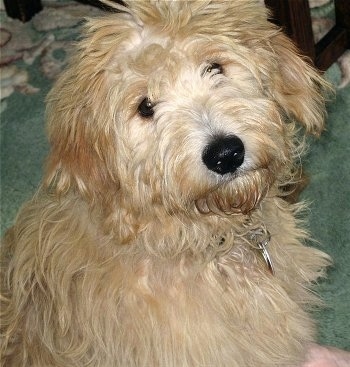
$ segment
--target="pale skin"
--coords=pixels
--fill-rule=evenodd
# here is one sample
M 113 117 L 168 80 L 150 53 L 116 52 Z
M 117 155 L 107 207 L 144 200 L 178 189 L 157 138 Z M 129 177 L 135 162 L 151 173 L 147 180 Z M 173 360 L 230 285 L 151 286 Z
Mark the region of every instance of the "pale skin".
M 350 352 L 331 347 L 327 347 L 314 344 L 310 346 L 307 357 L 306 362 L 300 367 L 350 367 Z

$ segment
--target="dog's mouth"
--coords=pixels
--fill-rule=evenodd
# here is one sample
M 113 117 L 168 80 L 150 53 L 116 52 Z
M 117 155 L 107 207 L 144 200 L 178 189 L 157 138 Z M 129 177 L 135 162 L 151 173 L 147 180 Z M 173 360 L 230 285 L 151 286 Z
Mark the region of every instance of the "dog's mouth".
M 233 172 L 225 173 L 220 179 L 217 184 L 210 189 L 207 193 L 196 200 L 195 204 L 198 211 L 203 214 L 210 214 L 210 213 L 222 215 L 247 214 L 254 209 L 266 195 L 273 181 L 270 171 L 266 168 L 256 168 L 254 169 L 237 169 Z

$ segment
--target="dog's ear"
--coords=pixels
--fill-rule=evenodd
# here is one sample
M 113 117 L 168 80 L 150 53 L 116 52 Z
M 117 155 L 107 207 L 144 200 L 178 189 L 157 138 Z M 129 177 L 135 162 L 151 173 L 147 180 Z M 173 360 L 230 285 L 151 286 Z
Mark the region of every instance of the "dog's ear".
M 305 126 L 307 132 L 317 135 L 321 133 L 324 127 L 324 121 L 326 113 L 325 106 L 325 97 L 330 90 L 330 86 L 310 64 L 298 53 L 297 49 L 289 39 L 283 33 L 278 33 L 273 36 L 271 44 L 276 58 L 277 71 L 272 74 L 272 83 L 270 93 L 287 115 L 291 118 L 298 121 Z
M 112 157 L 115 157 L 112 123 L 113 117 L 107 104 L 108 94 L 106 90 L 104 71 L 94 72 L 89 62 L 76 58 L 71 67 L 63 74 L 49 94 L 47 107 L 48 135 L 51 149 L 47 160 L 46 175 L 46 184 L 58 193 L 64 193 L 72 189 L 77 189 L 83 194 L 93 198 L 100 193 L 108 191 L 106 186 L 118 184 L 115 171 L 111 169 Z
M 132 30 L 129 20 L 111 14 L 100 19 L 96 18 L 91 19 L 86 22 L 82 31 L 82 36 L 78 43 L 67 68 L 55 84 L 48 97 L 47 112 L 48 135 L 51 148 L 47 162 L 45 183 L 58 193 L 65 193 L 72 189 L 78 190 L 83 194 L 94 199 L 99 195 L 99 201 L 107 197 L 109 192 L 112 196 L 119 187 L 119 168 L 117 162 L 117 134 L 116 130 L 117 122 L 117 111 L 125 106 L 117 106 L 119 89 L 118 78 L 119 67 L 114 60 L 123 41 L 128 39 Z

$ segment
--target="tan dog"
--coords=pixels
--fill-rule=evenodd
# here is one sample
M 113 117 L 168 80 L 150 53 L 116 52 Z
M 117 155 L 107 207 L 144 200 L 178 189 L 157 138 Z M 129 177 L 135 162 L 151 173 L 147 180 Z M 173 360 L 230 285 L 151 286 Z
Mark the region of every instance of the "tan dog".
M 14 226 L 7 233 L 2 249 L 2 358 L 4 366 L 183 367 L 193 366 L 266 367 L 296 366 L 304 360 L 308 343 L 314 340 L 314 325 L 307 312 L 319 301 L 310 288 L 315 280 L 323 275 L 330 258 L 318 250 L 305 246 L 307 235 L 298 216 L 304 206 L 287 204 L 284 188 L 295 182 L 303 141 L 296 137 L 297 123 L 303 124 L 308 132 L 319 134 L 323 128 L 324 110 L 323 90 L 328 87 L 314 70 L 297 53 L 290 41 L 268 21 L 264 8 L 249 0 L 180 2 L 130 1 L 123 12 L 88 21 L 83 38 L 71 63 L 50 94 L 48 104 L 48 129 L 51 146 L 46 176 L 38 193 L 21 211 Z

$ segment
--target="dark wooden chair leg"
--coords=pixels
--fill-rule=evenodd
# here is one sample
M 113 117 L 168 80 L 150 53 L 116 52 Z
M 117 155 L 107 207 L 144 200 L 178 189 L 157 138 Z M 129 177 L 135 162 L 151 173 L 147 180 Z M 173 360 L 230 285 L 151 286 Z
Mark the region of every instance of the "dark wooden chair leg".
M 336 24 L 324 38 L 317 43 L 315 49 L 316 53 L 315 64 L 320 70 L 326 70 L 335 61 L 339 58 L 346 49 L 350 48 L 350 4 L 349 0 L 334 0 L 335 8 Z
M 331 64 L 335 62 L 350 45 L 350 0 L 334 0 L 336 20 L 336 25 L 315 45 L 313 36 L 311 14 L 308 0 L 265 0 L 266 6 L 272 10 L 272 17 L 271 21 L 282 27 L 285 33 L 292 38 L 303 54 L 309 57 L 316 67 L 323 71 L 327 70 Z
M 20 19 L 21 21 L 25 22 L 29 20 L 37 13 L 42 10 L 41 0 L 4 0 L 5 9 L 8 16 L 16 19 Z
M 284 32 L 293 40 L 302 52 L 312 60 L 315 60 L 315 48 L 312 29 L 311 15 L 308 0 L 265 0 L 266 5 L 272 12 L 272 21 L 279 26 L 283 28 Z
M 24 22 L 29 21 L 34 15 L 42 10 L 41 0 L 4 0 L 5 8 L 7 15 L 12 18 L 19 19 Z M 113 11 L 113 9 L 108 6 L 103 4 L 98 0 L 75 0 L 78 2 L 89 5 L 97 7 L 107 11 Z M 123 4 L 122 0 L 113 0 L 119 4 Z

